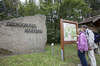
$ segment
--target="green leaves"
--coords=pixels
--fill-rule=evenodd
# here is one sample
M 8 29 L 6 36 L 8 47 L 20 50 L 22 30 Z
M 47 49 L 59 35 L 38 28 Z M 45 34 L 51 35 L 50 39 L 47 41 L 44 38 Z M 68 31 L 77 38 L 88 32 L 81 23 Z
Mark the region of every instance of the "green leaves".
M 37 8 L 39 7 L 35 6 L 35 4 L 34 3 L 30 3 L 28 4 L 23 6 L 23 12 L 24 16 L 31 16 L 37 13 L 38 9 Z
M 63 2 L 61 4 L 60 8 L 60 12 L 59 12 L 61 17 L 65 19 L 77 20 L 78 21 L 81 19 L 82 21 L 82 18 L 79 17 L 88 17 L 86 15 L 91 12 L 91 10 L 88 6 L 84 1 L 85 0 L 63 0 Z
M 40 7 L 40 12 L 41 10 L 42 14 L 49 15 L 47 14 L 51 13 L 52 10 L 57 10 L 58 7 L 59 9 L 59 4 L 57 2 L 54 4 L 52 4 L 52 2 L 50 0 L 46 2 L 41 2 Z

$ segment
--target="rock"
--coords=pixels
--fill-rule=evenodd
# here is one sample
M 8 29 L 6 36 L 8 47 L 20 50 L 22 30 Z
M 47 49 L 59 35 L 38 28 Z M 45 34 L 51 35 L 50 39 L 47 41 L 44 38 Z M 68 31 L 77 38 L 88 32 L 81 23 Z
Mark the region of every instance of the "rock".
M 0 21 L 0 48 L 1 48 L 11 51 L 16 54 L 22 54 L 27 53 L 38 52 L 43 51 L 46 44 L 47 38 L 47 31 L 45 22 L 46 18 L 45 16 L 41 15 L 36 15 L 34 16 L 28 16 L 24 17 L 16 18 L 10 20 Z

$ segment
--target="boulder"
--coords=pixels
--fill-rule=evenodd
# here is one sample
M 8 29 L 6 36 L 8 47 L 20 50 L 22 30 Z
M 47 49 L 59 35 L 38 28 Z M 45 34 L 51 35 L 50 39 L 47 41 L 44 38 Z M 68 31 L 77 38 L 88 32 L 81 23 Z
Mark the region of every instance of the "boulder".
M 2 48 L 10 51 L 14 53 L 15 54 L 22 54 L 27 53 L 38 52 L 43 51 L 47 41 L 47 31 L 45 21 L 46 21 L 46 17 L 43 15 L 36 15 L 34 16 L 28 16 L 24 17 L 16 18 L 9 20 L 0 21 L 0 48 Z

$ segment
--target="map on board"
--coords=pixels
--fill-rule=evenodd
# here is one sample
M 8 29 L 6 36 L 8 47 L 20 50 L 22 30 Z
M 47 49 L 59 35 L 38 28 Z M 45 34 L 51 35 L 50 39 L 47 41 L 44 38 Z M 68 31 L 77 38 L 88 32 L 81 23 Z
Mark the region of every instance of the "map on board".
M 63 23 L 64 31 L 64 41 L 76 41 L 77 40 L 77 36 L 76 38 L 77 35 L 76 30 L 76 25 L 74 24 L 67 23 Z

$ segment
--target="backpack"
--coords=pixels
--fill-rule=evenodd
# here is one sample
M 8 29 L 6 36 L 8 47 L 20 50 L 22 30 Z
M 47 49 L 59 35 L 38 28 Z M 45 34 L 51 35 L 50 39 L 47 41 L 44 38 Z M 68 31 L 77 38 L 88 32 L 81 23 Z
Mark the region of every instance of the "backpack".
M 99 34 L 95 32 L 93 32 L 94 34 L 94 41 L 95 43 L 99 43 L 100 41 L 100 34 Z

